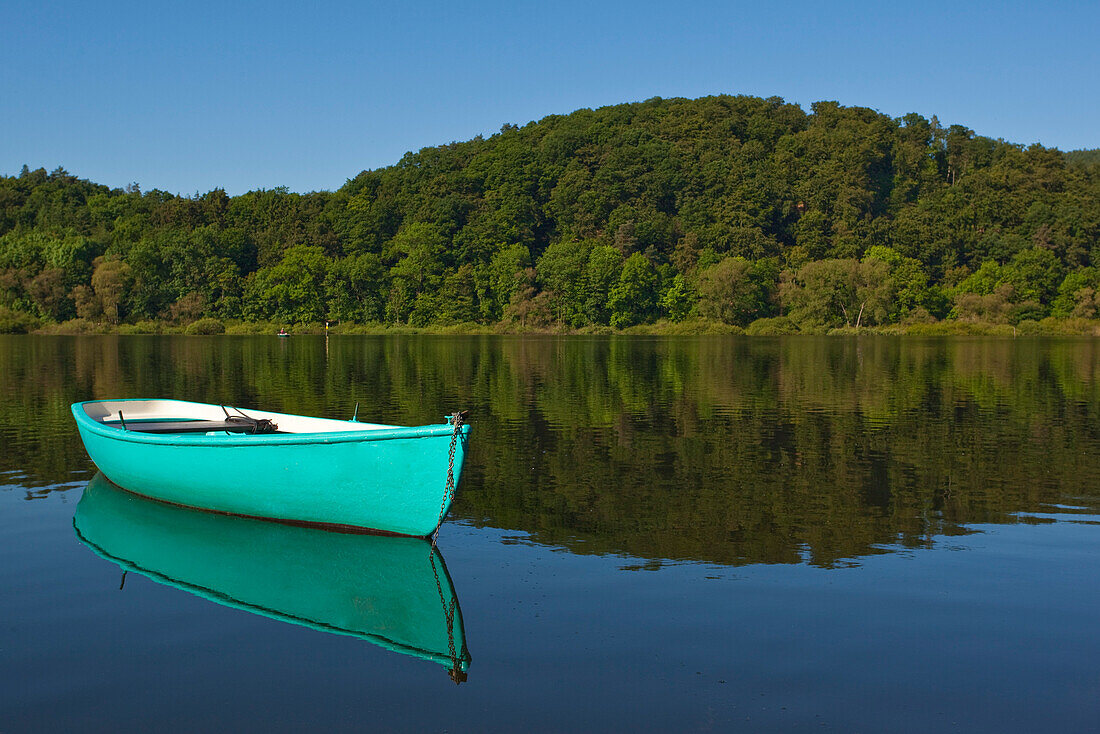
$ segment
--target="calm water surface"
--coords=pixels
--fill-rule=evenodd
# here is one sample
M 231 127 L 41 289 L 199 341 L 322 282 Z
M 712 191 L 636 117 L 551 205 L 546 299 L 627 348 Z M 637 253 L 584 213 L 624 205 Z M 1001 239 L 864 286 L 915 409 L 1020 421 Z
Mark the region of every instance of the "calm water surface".
M 387 731 L 1095 731 L 1100 709 L 1100 344 L 1092 340 L 720 338 L 291 337 L 0 337 L 0 730 L 299 730 L 303 727 Z M 437 422 L 454 409 L 470 408 L 474 430 L 464 482 L 433 556 L 424 543 L 322 533 L 179 510 L 121 493 L 96 475 L 69 416 L 69 403 L 94 398 L 158 396 L 344 417 L 402 424 Z M 468 680 L 456 686 L 448 675 L 457 659 Z

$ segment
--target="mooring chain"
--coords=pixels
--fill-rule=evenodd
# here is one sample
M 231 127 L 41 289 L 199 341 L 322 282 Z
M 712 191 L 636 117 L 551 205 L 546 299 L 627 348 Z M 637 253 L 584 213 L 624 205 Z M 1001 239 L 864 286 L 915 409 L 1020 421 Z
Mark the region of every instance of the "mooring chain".
M 461 661 L 454 641 L 454 622 L 458 599 L 453 594 L 448 605 L 435 562 L 436 546 L 439 528 L 443 521 L 448 503 L 455 494 L 454 464 L 458 440 L 467 412 L 453 412 L 450 417 L 453 429 L 449 450 L 447 479 L 436 528 L 433 532 L 429 557 L 443 609 L 447 628 L 449 651 L 452 667 L 449 673 L 451 679 L 457 684 L 466 680 L 466 675 L 461 666 Z M 465 649 L 463 642 L 463 654 Z
M 448 467 L 446 487 L 441 504 L 437 525 L 432 534 L 431 552 L 434 552 L 438 535 L 439 527 L 443 521 L 448 501 L 453 498 L 455 492 L 454 473 L 454 462 L 456 453 L 457 443 L 466 413 L 466 411 L 453 413 L 450 417 L 453 425 L 453 431 L 449 451 Z
M 454 622 L 457 603 L 457 597 L 452 594 L 450 604 L 446 601 L 438 571 L 435 564 L 435 553 L 433 548 L 430 560 L 438 591 L 443 607 L 447 629 L 449 652 L 452 663 L 452 667 L 449 673 L 450 678 L 457 684 L 466 681 L 466 675 L 461 666 L 462 661 L 456 649 L 454 634 Z M 462 652 L 465 653 L 465 646 Z

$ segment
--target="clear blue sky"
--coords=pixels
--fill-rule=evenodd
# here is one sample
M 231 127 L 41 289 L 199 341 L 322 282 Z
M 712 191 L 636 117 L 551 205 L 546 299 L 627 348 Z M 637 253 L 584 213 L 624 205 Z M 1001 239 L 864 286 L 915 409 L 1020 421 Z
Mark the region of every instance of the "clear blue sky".
M 1100 147 L 1100 3 L 862 2 L 601 2 L 593 0 L 455 2 L 261 3 L 56 2 L 4 0 L 0 13 L 0 174 L 16 174 L 23 164 L 50 169 L 60 166 L 81 177 L 116 187 L 132 182 L 185 195 L 221 186 L 231 194 L 284 185 L 294 191 L 334 189 L 363 169 L 391 165 L 409 150 L 496 132 L 503 123 L 523 124 L 546 115 L 661 96 L 692 97 L 724 93 L 782 97 L 806 108 L 815 100 L 832 99 L 898 116 L 912 111 L 970 127 L 983 135 L 1068 149 Z

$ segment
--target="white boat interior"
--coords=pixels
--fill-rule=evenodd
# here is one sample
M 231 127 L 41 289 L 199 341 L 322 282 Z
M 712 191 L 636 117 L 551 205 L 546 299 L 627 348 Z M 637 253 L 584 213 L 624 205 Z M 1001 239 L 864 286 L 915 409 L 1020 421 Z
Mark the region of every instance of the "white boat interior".
M 360 422 L 302 416 L 211 404 L 158 399 L 146 400 L 95 401 L 82 404 L 83 409 L 90 419 L 102 424 L 138 432 L 171 434 L 184 433 L 323 433 L 391 429 L 395 426 Z

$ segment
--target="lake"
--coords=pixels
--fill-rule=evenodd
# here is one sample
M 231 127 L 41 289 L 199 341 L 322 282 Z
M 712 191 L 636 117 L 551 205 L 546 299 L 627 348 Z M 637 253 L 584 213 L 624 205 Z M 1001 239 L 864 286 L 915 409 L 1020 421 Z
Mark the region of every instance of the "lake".
M 1091 339 L 822 337 L 749 338 L 344 336 L 340 337 L 0 336 L 0 623 L 0 732 L 149 730 L 594 731 L 1095 731 L 1100 710 L 1100 342 Z M 462 485 L 433 554 L 425 541 L 341 534 L 200 513 L 136 498 L 97 477 L 75 430 L 69 403 L 107 397 L 169 397 L 347 419 L 399 424 L 440 423 L 451 411 L 470 408 L 473 431 Z

